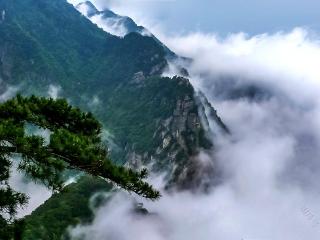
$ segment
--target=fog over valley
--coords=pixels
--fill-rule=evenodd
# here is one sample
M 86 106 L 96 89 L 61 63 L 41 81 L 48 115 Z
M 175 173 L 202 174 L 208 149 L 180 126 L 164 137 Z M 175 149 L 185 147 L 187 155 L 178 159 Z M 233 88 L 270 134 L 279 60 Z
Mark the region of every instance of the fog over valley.
M 85 239 L 204 239 L 270 239 L 274 240 L 289 239 L 318 239 L 320 235 L 320 218 L 318 182 L 319 178 L 319 107 L 320 73 L 317 66 L 320 61 L 320 48 L 318 35 L 311 33 L 306 29 L 296 28 L 291 31 L 257 35 L 250 37 L 244 33 L 231 34 L 227 37 L 222 38 L 217 35 L 198 32 L 184 35 L 168 35 L 157 28 L 150 30 L 173 51 L 181 56 L 191 58 L 191 62 L 171 62 L 172 66 L 164 75 L 172 76 L 178 74 L 175 70 L 176 65 L 185 65 L 189 72 L 191 84 L 206 95 L 230 130 L 230 135 L 213 134 L 211 137 L 215 143 L 215 151 L 199 155 L 198 161 L 210 161 L 222 174 L 221 183 L 212 187 L 207 194 L 195 194 L 187 191 L 164 193 L 161 200 L 155 203 L 139 199 L 152 215 L 145 218 L 131 214 L 131 204 L 127 197 L 121 194 L 115 197 L 103 207 L 97 210 L 95 219 L 92 225 L 79 226 L 71 230 L 74 236 L 85 236 Z M 125 225 L 126 231 L 122 232 Z

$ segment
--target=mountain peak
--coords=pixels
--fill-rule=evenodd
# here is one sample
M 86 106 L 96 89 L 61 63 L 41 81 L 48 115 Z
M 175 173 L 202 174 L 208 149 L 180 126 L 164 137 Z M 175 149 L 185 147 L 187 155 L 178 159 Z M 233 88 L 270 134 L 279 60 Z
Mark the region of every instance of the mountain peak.
M 98 9 L 94 6 L 94 4 L 89 1 L 84 1 L 86 2 L 82 2 L 76 5 L 76 9 L 85 16 L 87 17 L 91 17 L 97 14 L 99 14 L 99 13 Z
M 137 25 L 130 17 L 118 15 L 109 9 L 105 9 L 102 11 L 98 10 L 94 5 L 94 4 L 89 1 L 85 1 L 75 6 L 77 10 L 89 19 L 94 23 L 107 32 L 113 35 L 123 37 L 127 34 L 133 32 L 141 33 L 144 28 Z

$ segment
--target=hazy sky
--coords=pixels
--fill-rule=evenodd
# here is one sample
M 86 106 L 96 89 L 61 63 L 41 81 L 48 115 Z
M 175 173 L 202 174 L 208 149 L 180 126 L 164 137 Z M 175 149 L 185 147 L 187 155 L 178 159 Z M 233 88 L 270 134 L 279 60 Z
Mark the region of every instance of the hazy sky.
M 287 31 L 297 27 L 307 27 L 316 30 L 320 29 L 320 13 L 319 15 L 320 4 L 320 0 L 196 0 L 100 0 L 92 0 L 99 6 L 109 6 L 118 12 L 132 17 L 140 23 L 155 24 L 161 23 L 161 27 L 165 28 L 166 32 L 176 33 L 177 32 L 182 33 L 198 31 L 205 32 L 215 32 L 223 35 L 232 32 L 245 32 L 251 35 L 268 32 Z

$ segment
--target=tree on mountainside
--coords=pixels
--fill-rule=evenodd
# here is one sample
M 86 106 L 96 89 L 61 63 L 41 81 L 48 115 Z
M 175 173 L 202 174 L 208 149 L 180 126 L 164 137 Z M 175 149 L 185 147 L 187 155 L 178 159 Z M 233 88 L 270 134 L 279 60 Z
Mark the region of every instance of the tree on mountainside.
M 19 235 L 19 222 L 13 223 L 13 219 L 18 207 L 27 203 L 27 196 L 21 193 L 15 192 L 9 184 L 10 172 L 14 161 L 17 161 L 18 169 L 35 181 L 42 183 L 54 191 L 61 191 L 63 184 L 61 172 L 67 169 L 76 169 L 110 181 L 122 188 L 147 198 L 154 200 L 160 197 L 160 193 L 152 188 L 153 187 L 144 181 L 147 176 L 147 170 L 137 172 L 120 166 L 114 165 L 108 157 L 107 151 L 101 140 L 101 124 L 89 113 L 85 113 L 69 105 L 66 100 L 61 99 L 57 100 L 35 97 L 23 97 L 19 95 L 11 100 L 0 104 L 0 239 L 13 239 L 13 233 Z M 48 131 L 50 136 L 48 140 L 38 135 L 27 134 L 26 129 L 30 125 Z M 21 160 L 15 160 L 14 156 L 19 156 Z M 16 235 L 15 239 L 20 238 Z

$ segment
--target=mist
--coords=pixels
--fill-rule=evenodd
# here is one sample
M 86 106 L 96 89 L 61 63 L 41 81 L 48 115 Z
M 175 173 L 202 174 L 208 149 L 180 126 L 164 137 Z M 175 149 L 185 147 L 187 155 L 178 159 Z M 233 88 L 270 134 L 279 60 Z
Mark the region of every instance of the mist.
M 129 239 L 176 240 L 212 239 L 223 240 L 281 240 L 285 239 L 296 240 L 306 239 L 317 240 L 320 236 L 320 197 L 319 184 L 320 163 L 318 158 L 320 146 L 320 73 L 318 65 L 320 61 L 320 38 L 314 33 L 302 28 L 297 28 L 292 31 L 258 35 L 250 37 L 244 33 L 232 34 L 224 38 L 214 34 L 195 33 L 186 35 L 168 35 L 156 29 L 149 29 L 177 54 L 194 59 L 186 66 L 190 74 L 190 81 L 196 89 L 204 92 L 224 122 L 231 129 L 231 135 L 225 136 L 215 134 L 212 138 L 216 146 L 209 158 L 222 173 L 223 181 L 217 186 L 213 186 L 207 194 L 184 192 L 169 193 L 162 191 L 163 196 L 159 201 L 153 202 L 120 193 L 115 196 L 102 207 L 95 210 L 95 219 L 91 225 L 80 225 L 69 230 L 74 239 L 108 239 L 125 240 Z M 132 212 L 133 202 L 142 202 L 151 215 L 143 216 Z M 254 94 L 247 94 L 246 89 L 254 87 Z M 161 188 L 158 179 L 149 180 Z M 172 70 L 164 75 L 176 74 Z
M 18 170 L 19 157 L 13 157 L 12 160 L 13 165 L 10 173 L 9 184 L 15 191 L 23 193 L 28 197 L 28 202 L 24 206 L 20 206 L 17 210 L 16 218 L 22 218 L 27 215 L 31 214 L 31 213 L 48 199 L 52 196 L 52 191 L 45 186 L 39 183 L 33 181 L 23 172 Z M 32 127 L 27 128 L 26 133 L 29 135 L 37 135 L 43 137 L 44 141 L 48 144 L 50 140 L 50 131 L 38 128 L 34 126 Z M 0 96 L 0 102 L 6 101 L 12 98 L 21 90 L 21 86 L 8 86 L 6 90 Z M 59 86 L 50 84 L 47 91 L 46 95 L 51 98 L 56 99 L 58 98 L 61 91 L 61 87 Z M 70 179 L 64 184 L 67 185 L 73 181 Z
M 23 173 L 18 171 L 16 167 L 17 164 L 14 164 L 14 166 L 11 171 L 11 175 L 9 181 L 9 183 L 15 191 L 26 194 L 29 198 L 28 197 L 28 202 L 26 205 L 18 207 L 16 217 L 18 218 L 22 218 L 27 215 L 31 214 L 34 210 L 42 204 L 48 199 L 52 196 L 52 191 L 48 190 L 44 185 L 34 183 Z
M 48 94 L 49 96 L 49 97 L 53 99 L 57 99 L 58 98 L 61 91 L 61 87 L 59 86 L 54 85 L 50 84 L 48 88 L 47 96 Z

